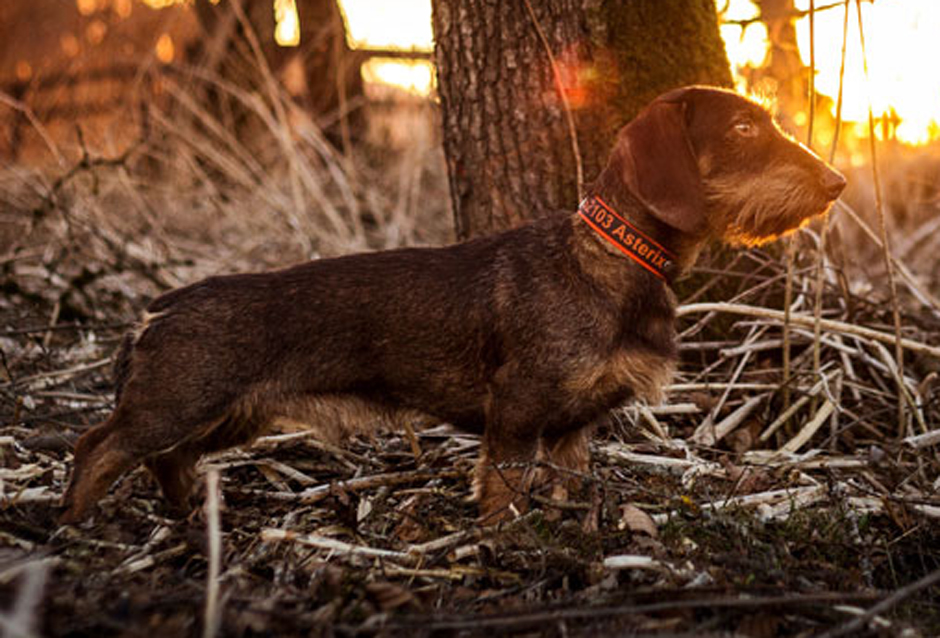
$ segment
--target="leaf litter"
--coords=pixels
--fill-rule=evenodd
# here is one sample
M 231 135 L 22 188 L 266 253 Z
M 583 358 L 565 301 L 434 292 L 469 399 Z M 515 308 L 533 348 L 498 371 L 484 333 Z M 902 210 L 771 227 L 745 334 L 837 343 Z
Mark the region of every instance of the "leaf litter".
M 563 502 L 536 493 L 533 508 L 500 527 L 480 528 L 469 494 L 478 439 L 442 426 L 416 433 L 381 432 L 333 446 L 296 427 L 273 432 L 249 446 L 203 459 L 194 513 L 184 520 L 169 519 L 154 483 L 141 467 L 117 482 L 92 520 L 76 528 L 55 523 L 76 436 L 105 417 L 113 405 L 110 364 L 118 342 L 148 299 L 162 291 L 216 272 L 257 269 L 320 254 L 447 240 L 446 234 L 415 235 L 428 224 L 384 218 L 381 185 L 322 183 L 323 192 L 339 192 L 327 238 L 297 243 L 296 226 L 320 222 L 250 214 L 260 200 L 279 202 L 281 183 L 253 196 L 232 178 L 206 175 L 176 186 L 146 180 L 142 163 L 158 152 L 145 146 L 116 162 L 94 163 L 85 152 L 68 179 L 50 184 L 41 174 L 4 174 L 0 353 L 0 624 L 12 635 L 402 635 L 595 635 L 605 633 L 689 635 L 936 635 L 940 630 L 940 507 L 938 310 L 910 292 L 903 323 L 909 362 L 901 373 L 889 353 L 893 337 L 886 305 L 850 293 L 835 274 L 824 281 L 820 367 L 812 365 L 814 273 L 810 263 L 799 263 L 791 328 L 793 355 L 788 386 L 781 382 L 783 267 L 774 254 L 758 250 L 705 260 L 681 288 L 682 367 L 664 406 L 630 406 L 611 415 L 592 445 L 592 470 Z M 437 185 L 439 203 L 448 201 L 437 147 L 408 169 Z M 212 163 L 207 151 L 189 148 L 175 161 Z M 349 192 L 370 224 L 350 223 Z M 896 420 L 899 385 L 908 404 L 902 429 Z M 422 214 L 447 219 L 444 203 Z M 234 193 L 222 198 L 220 182 Z

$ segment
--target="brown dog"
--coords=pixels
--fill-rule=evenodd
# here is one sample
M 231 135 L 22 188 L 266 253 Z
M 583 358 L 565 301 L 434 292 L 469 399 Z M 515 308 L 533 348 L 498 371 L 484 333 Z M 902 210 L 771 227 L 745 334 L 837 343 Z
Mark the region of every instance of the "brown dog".
M 195 462 L 205 453 L 249 442 L 280 416 L 313 422 L 325 412 L 370 409 L 390 416 L 400 409 L 419 412 L 484 435 L 475 483 L 483 520 L 496 520 L 525 505 L 525 492 L 538 474 L 530 469 L 537 458 L 577 471 L 587 470 L 589 426 L 608 411 L 630 399 L 658 400 L 675 364 L 674 300 L 668 281 L 692 265 L 703 243 L 712 238 L 751 245 L 773 239 L 825 211 L 844 189 L 845 178 L 782 133 L 764 109 L 730 91 L 692 86 L 659 97 L 621 131 L 607 165 L 576 214 L 548 214 L 523 227 L 444 248 L 399 250 L 319 260 L 276 272 L 211 278 L 156 298 L 138 329 L 126 337 L 116 364 L 117 406 L 110 418 L 78 439 L 62 522 L 79 521 L 119 476 L 144 461 L 173 505 L 184 508 L 193 482 Z

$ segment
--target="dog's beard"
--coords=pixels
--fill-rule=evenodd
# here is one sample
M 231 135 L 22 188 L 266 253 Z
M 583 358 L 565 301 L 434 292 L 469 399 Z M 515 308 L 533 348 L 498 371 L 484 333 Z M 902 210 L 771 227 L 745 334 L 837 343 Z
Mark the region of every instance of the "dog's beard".
M 737 246 L 759 246 L 774 241 L 807 225 L 812 219 L 829 211 L 833 203 L 814 189 L 805 185 L 805 176 L 797 172 L 782 169 L 772 173 L 770 178 L 762 176 L 746 181 L 738 180 L 707 184 L 706 199 L 711 210 L 709 217 L 714 235 L 726 243 Z

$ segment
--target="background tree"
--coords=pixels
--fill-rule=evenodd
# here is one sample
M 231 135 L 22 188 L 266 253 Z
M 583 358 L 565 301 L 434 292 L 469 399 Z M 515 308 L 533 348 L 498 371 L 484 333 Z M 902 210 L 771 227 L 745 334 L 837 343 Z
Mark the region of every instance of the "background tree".
M 747 81 L 748 86 L 760 94 L 774 96 L 777 119 L 790 131 L 804 139 L 806 132 L 810 70 L 803 62 L 797 40 L 796 19 L 806 13 L 795 9 L 794 0 L 754 0 L 759 13 L 757 17 L 742 22 L 741 26 L 746 29 L 752 24 L 760 22 L 766 26 L 768 46 L 764 59 L 759 66 L 741 68 L 741 74 Z M 817 93 L 816 118 L 830 119 L 831 98 Z M 834 122 L 828 122 L 826 126 L 832 126 Z
M 488 2 L 484 0 L 432 0 L 433 24 L 446 153 L 457 235 L 465 238 L 518 225 L 538 211 L 575 207 L 579 195 L 578 176 L 591 181 L 603 165 L 617 130 L 653 97 L 675 86 L 696 83 L 731 86 L 731 76 L 713 0 L 524 0 L 520 2 Z M 576 130 L 576 145 L 569 131 Z
M 806 106 L 807 86 L 806 70 L 801 58 L 797 41 L 795 23 L 796 11 L 793 0 L 758 0 L 757 5 L 760 12 L 760 17 L 767 27 L 769 48 L 760 73 L 748 79 L 755 84 L 766 78 L 771 78 L 774 82 L 770 89 L 785 109 L 792 111 Z
M 349 48 L 346 38 L 345 24 L 335 0 L 296 0 L 300 40 L 297 46 L 280 46 L 274 34 L 277 26 L 273 1 L 241 2 L 246 21 L 253 31 L 269 68 L 283 83 L 286 88 L 327 130 L 348 116 L 353 106 L 362 99 L 363 86 L 360 72 L 361 57 Z M 208 0 L 198 0 L 194 5 L 196 15 L 205 35 L 188 54 L 194 66 L 206 73 L 217 73 L 227 80 L 242 86 L 252 87 L 262 80 L 257 71 L 257 61 L 230 1 L 213 3 Z M 240 107 L 230 102 L 227 107 L 237 116 Z

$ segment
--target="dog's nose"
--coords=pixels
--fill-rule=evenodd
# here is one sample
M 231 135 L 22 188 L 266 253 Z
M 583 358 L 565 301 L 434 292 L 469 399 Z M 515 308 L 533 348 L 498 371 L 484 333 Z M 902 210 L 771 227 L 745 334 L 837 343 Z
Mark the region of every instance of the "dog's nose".
M 822 178 L 822 187 L 826 195 L 833 200 L 837 199 L 842 192 L 846 185 L 846 180 L 842 174 L 832 169 L 827 169 Z

